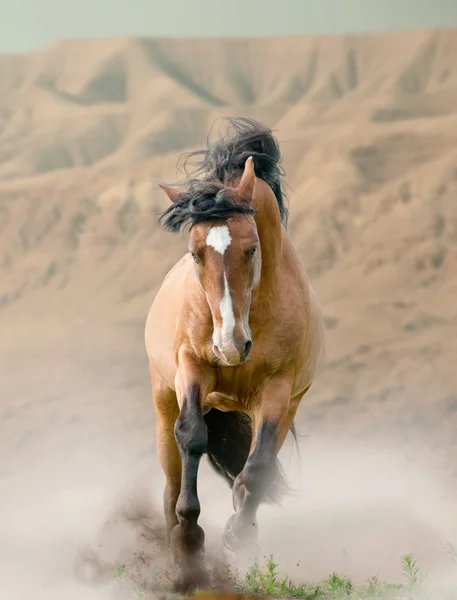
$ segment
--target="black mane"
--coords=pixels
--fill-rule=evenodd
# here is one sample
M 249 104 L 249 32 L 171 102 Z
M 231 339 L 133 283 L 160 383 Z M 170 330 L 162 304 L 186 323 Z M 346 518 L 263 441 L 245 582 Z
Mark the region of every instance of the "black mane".
M 256 175 L 270 185 L 277 200 L 282 223 L 287 226 L 288 211 L 284 201 L 283 179 L 284 171 L 280 166 L 281 158 L 278 142 L 273 135 L 271 129 L 252 119 L 225 117 L 233 131 L 232 135 L 228 132 L 212 144 L 208 136 L 206 148 L 188 153 L 181 158 L 179 162 L 186 177 L 182 182 L 173 185 L 185 188 L 175 201 L 160 215 L 159 220 L 168 231 L 177 232 L 186 224 L 193 225 L 202 221 L 215 220 L 225 220 L 234 214 L 254 214 L 254 210 L 247 205 L 235 203 L 235 190 L 226 186 L 229 179 L 243 173 L 246 160 L 252 156 Z M 190 163 L 195 167 L 193 173 L 187 170 Z M 189 162 L 198 155 L 202 157 L 200 161 Z

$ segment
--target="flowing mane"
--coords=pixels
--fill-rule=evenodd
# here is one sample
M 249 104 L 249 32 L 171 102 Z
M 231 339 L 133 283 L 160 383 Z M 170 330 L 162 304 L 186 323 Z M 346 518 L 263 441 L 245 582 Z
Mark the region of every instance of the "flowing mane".
M 252 119 L 225 117 L 229 125 L 228 131 L 213 143 L 207 138 L 207 147 L 181 156 L 179 163 L 186 177 L 182 182 L 173 186 L 184 188 L 175 201 L 159 216 L 159 221 L 168 231 L 177 232 L 186 224 L 191 226 L 203 221 L 212 220 L 225 220 L 235 213 L 253 214 L 255 211 L 249 206 L 235 202 L 235 193 L 228 185 L 229 181 L 237 176 L 241 176 L 246 161 L 249 157 L 253 158 L 256 175 L 267 183 L 272 188 L 278 203 L 282 224 L 287 227 L 288 210 L 285 203 L 284 179 L 285 171 L 280 167 L 281 157 L 278 143 L 271 129 Z M 195 167 L 193 171 L 188 170 L 189 164 Z M 199 156 L 202 160 L 192 160 Z

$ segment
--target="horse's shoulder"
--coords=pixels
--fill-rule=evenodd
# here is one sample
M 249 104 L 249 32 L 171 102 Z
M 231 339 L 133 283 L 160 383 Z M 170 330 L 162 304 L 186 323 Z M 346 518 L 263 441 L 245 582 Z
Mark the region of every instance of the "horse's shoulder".
M 189 263 L 191 256 L 189 253 L 186 253 L 168 272 L 165 276 L 163 280 L 164 284 L 170 277 L 172 275 Z

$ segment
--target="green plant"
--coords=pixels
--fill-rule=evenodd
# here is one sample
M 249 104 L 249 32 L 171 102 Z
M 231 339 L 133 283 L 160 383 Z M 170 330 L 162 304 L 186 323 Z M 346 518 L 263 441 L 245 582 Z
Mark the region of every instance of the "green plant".
M 368 585 L 367 594 L 370 596 L 374 597 L 378 595 L 380 591 L 381 587 L 381 585 L 379 581 L 378 576 L 372 576 L 368 581 Z
M 324 584 L 325 588 L 328 592 L 332 598 L 339 598 L 343 596 L 349 596 L 353 589 L 353 585 L 351 581 L 347 578 L 341 577 L 336 573 L 334 572 L 325 580 Z
M 115 570 L 114 577 L 118 584 L 120 584 L 124 582 L 128 572 L 126 566 L 122 564 L 120 564 L 116 566 Z
M 244 581 L 238 587 L 238 591 L 251 594 L 267 594 L 273 596 L 284 596 L 313 599 L 321 597 L 321 591 L 319 586 L 309 586 L 308 584 L 294 585 L 288 577 L 284 578 L 280 578 L 278 566 L 272 554 L 267 560 L 265 566 L 261 566 L 256 560 L 249 570 L 245 574 Z
M 410 554 L 406 554 L 401 558 L 402 564 L 402 569 L 407 579 L 407 584 L 410 591 L 414 591 L 418 589 L 422 582 L 424 577 L 421 573 L 420 568 L 418 564 L 416 559 Z
M 281 576 L 279 567 L 273 555 L 269 556 L 264 564 L 260 564 L 257 560 L 253 563 L 237 586 L 237 591 L 241 593 L 266 596 L 273 598 L 304 598 L 308 600 L 336 600 L 347 599 L 362 600 L 372 598 L 383 598 L 387 600 L 394 598 L 399 600 L 411 598 L 411 593 L 420 591 L 425 577 L 422 573 L 418 563 L 412 554 L 407 554 L 401 557 L 402 569 L 406 579 L 406 583 L 402 585 L 392 584 L 381 582 L 377 575 L 370 578 L 365 586 L 355 586 L 349 578 L 333 572 L 324 580 L 314 584 L 308 583 L 294 584 L 290 578 Z M 112 565 L 115 579 L 119 584 L 124 583 L 129 571 L 124 564 Z M 453 544 L 447 543 L 447 550 L 452 559 L 453 563 L 457 565 L 457 548 Z M 146 593 L 139 588 L 132 588 L 133 597 L 137 600 L 146 600 Z M 442 598 L 448 600 L 457 600 L 457 590 L 450 588 Z M 165 593 L 162 599 L 177 600 L 181 597 Z
M 303 583 L 299 585 L 294 584 L 288 577 L 281 577 L 278 565 L 273 556 L 269 557 L 263 566 L 257 560 L 246 573 L 243 580 L 238 586 L 238 592 L 256 595 L 265 595 L 269 597 L 286 598 L 305 598 L 309 600 L 339 600 L 345 598 L 359 600 L 373 598 L 383 598 L 387 599 L 396 598 L 409 598 L 412 591 L 417 591 L 423 579 L 417 560 L 412 555 L 408 554 L 401 558 L 403 570 L 407 578 L 407 585 L 392 584 L 381 582 L 377 575 L 370 578 L 365 586 L 355 586 L 350 579 L 333 572 L 324 580 L 316 584 Z M 453 595 L 451 600 L 457 600 Z

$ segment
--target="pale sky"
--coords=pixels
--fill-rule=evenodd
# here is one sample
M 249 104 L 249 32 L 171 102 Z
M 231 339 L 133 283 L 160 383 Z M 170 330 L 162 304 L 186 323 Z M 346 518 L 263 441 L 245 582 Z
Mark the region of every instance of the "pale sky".
M 236 36 L 301 35 L 311 33 L 340 33 L 403 30 L 457 26 L 457 0 L 70 0 L 0 0 L 0 53 L 29 51 L 64 38 L 131 36 Z

